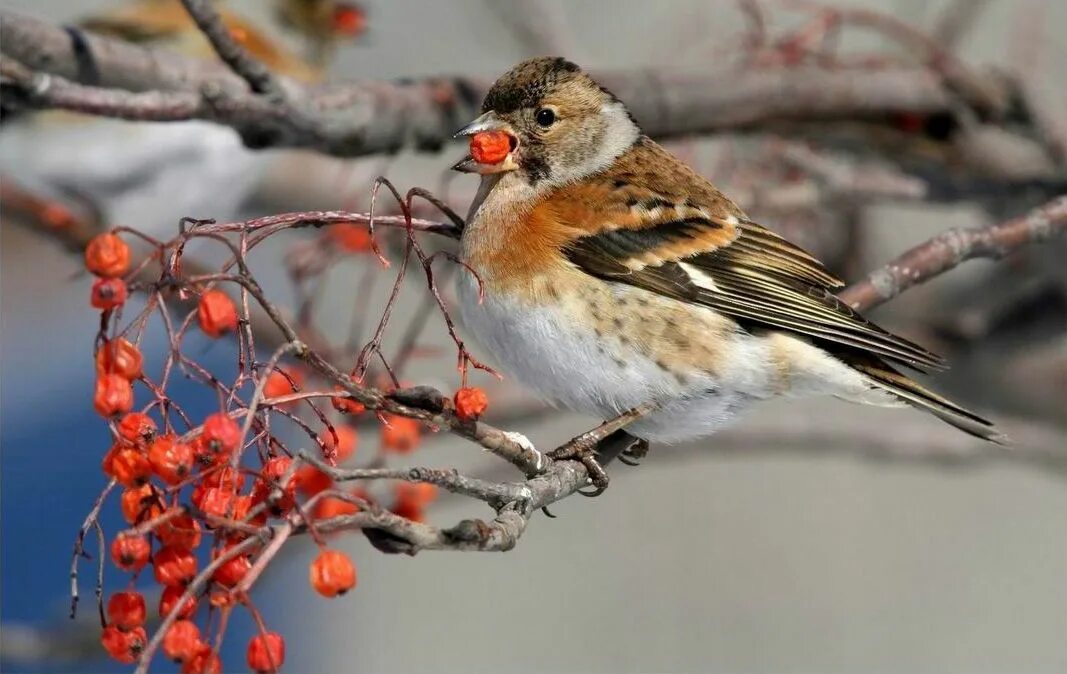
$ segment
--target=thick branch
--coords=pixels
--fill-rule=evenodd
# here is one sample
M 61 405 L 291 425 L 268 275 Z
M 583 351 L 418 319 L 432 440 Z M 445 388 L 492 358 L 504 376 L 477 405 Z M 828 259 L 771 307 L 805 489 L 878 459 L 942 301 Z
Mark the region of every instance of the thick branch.
M 837 296 L 857 310 L 868 310 L 893 298 L 915 285 L 923 283 L 972 258 L 999 259 L 1028 244 L 1044 241 L 1067 234 L 1067 196 L 1062 196 L 1021 217 L 1006 222 L 973 229 L 951 229 L 908 251 L 886 265 L 870 274 L 865 280 L 848 287 Z
M 347 469 L 332 467 L 306 452 L 301 452 L 297 460 L 311 463 L 337 481 L 364 479 L 396 479 L 435 484 L 453 492 L 485 501 L 498 512 L 492 521 L 464 520 L 447 530 L 413 522 L 384 511 L 376 511 L 338 518 L 315 526 L 324 531 L 339 528 L 371 529 L 370 540 L 383 551 L 412 554 L 425 549 L 504 551 L 513 548 L 524 531 L 532 514 L 539 509 L 568 497 L 589 484 L 589 474 L 582 462 L 574 460 L 550 459 L 529 445 L 527 451 L 538 456 L 536 467 L 530 466 L 527 479 L 521 482 L 495 482 L 464 476 L 453 469 L 410 468 L 397 470 L 379 469 Z M 625 412 L 592 430 L 575 437 L 550 453 L 558 456 L 577 446 L 592 447 L 612 433 L 625 427 L 656 408 L 649 404 Z M 372 532 L 376 528 L 388 533 L 388 538 Z
M 337 155 L 352 156 L 395 150 L 409 143 L 422 150 L 438 150 L 456 128 L 471 118 L 490 83 L 490 78 L 438 77 L 403 84 L 369 82 L 310 87 L 276 77 L 306 113 L 294 119 L 288 104 L 257 93 L 225 66 L 84 33 L 76 33 L 8 12 L 0 12 L 0 50 L 24 67 L 30 78 L 8 66 L 10 82 L 28 106 L 65 109 L 123 118 L 165 120 L 203 119 L 232 126 L 252 145 L 311 147 Z M 599 80 L 625 101 L 650 135 L 664 137 L 746 128 L 777 121 L 818 122 L 878 118 L 892 112 L 949 113 L 962 102 L 933 71 L 921 68 L 889 67 L 878 70 L 807 68 L 733 70 L 699 73 L 636 71 L 595 73 Z

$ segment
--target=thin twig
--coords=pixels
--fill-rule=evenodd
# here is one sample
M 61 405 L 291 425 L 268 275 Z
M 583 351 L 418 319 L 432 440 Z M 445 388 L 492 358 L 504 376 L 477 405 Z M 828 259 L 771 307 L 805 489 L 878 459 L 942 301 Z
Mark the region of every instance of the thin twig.
M 97 497 L 78 532 L 73 549 L 70 572 L 71 588 L 71 599 L 70 618 L 75 619 L 79 600 L 78 577 L 78 568 L 80 559 L 86 555 L 84 551 L 84 539 L 90 528 L 97 525 L 100 511 L 108 496 L 118 483 L 112 478 Z M 101 569 L 105 561 L 102 556 L 98 556 L 97 562 Z
M 257 60 L 239 43 L 235 39 L 223 22 L 221 16 L 209 0 L 182 0 L 185 9 L 209 42 L 219 58 L 248 83 L 253 92 L 270 96 L 280 100 L 284 100 L 284 90 L 266 66 Z
M 183 594 L 175 603 L 171 610 L 158 627 L 139 657 L 138 664 L 134 674 L 146 674 L 156 651 L 161 644 L 167 632 L 177 619 L 186 603 L 190 601 L 205 588 L 216 570 L 231 560 L 241 555 L 249 553 L 257 546 L 262 544 L 262 539 L 251 537 L 232 546 L 219 555 L 201 570 L 189 584 Z

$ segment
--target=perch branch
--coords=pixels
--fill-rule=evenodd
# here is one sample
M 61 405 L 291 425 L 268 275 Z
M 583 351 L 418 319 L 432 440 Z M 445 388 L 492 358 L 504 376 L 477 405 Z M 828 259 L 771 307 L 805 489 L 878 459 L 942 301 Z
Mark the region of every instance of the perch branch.
M 911 287 L 925 282 L 953 268 L 967 260 L 977 258 L 999 259 L 1028 244 L 1049 240 L 1067 234 L 1067 196 L 1061 196 L 1021 217 L 990 226 L 968 229 L 951 229 L 906 252 L 891 262 L 873 272 L 864 280 L 848 287 L 837 296 L 856 310 L 866 311 L 895 297 Z

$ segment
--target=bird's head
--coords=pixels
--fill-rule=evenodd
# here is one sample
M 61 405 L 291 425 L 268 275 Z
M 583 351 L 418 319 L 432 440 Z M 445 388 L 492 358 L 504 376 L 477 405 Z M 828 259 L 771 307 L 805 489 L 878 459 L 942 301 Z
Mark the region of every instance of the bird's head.
M 562 185 L 599 171 L 628 149 L 639 137 L 640 131 L 623 104 L 573 63 L 559 57 L 541 57 L 522 62 L 500 77 L 489 90 L 482 107 L 483 114 L 458 132 L 456 136 L 474 136 L 488 132 L 503 132 L 508 140 L 507 152 L 501 161 L 487 162 L 468 157 L 452 167 L 458 171 L 486 174 L 517 171 L 532 184 Z

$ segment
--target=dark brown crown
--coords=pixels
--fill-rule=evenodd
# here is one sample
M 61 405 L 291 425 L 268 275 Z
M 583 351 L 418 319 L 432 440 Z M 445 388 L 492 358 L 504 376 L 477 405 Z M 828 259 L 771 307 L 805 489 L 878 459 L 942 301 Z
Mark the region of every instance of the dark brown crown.
M 587 78 L 577 65 L 561 57 L 540 57 L 521 62 L 497 80 L 487 94 L 482 107 L 483 113 L 492 110 L 501 114 L 506 114 L 521 108 L 536 106 L 544 96 L 546 92 L 559 83 L 579 77 Z

